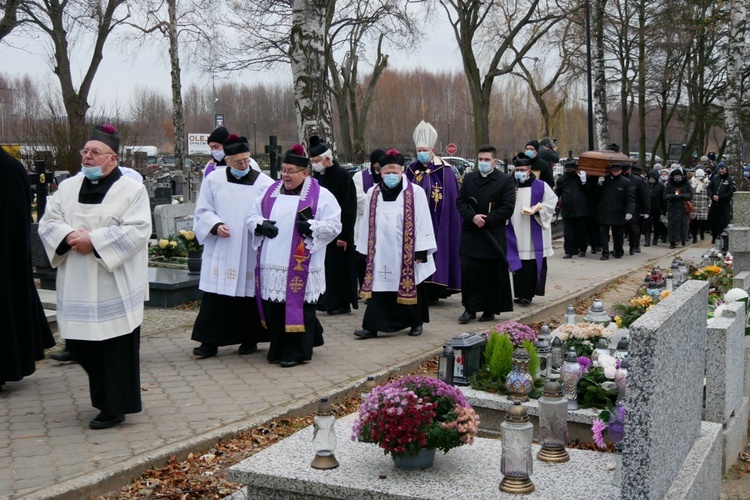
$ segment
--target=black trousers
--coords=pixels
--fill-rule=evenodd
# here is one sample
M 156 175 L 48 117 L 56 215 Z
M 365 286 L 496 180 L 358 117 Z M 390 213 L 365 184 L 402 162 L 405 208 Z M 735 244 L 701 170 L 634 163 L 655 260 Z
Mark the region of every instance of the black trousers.
M 601 224 L 599 235 L 602 246 L 602 255 L 609 255 L 609 233 L 611 228 L 613 244 L 613 253 L 615 257 L 624 255 L 623 242 L 624 238 L 622 225 L 612 225 L 612 226 Z
M 576 254 L 587 249 L 588 217 L 563 218 L 564 254 Z
M 303 303 L 303 319 L 305 328 L 305 332 L 286 332 L 285 321 L 286 304 L 282 302 L 275 302 L 263 300 L 262 304 L 264 309 L 265 319 L 271 342 L 267 356 L 268 362 L 285 361 L 295 361 L 300 362 L 312 360 L 313 348 L 324 345 L 323 328 L 316 315 L 316 304 Z
M 365 310 L 362 323 L 363 329 L 374 332 L 394 332 L 422 325 L 424 323 L 429 323 L 429 308 L 426 288 L 424 283 L 419 283 L 417 287 L 417 304 L 412 305 L 398 304 L 397 299 L 397 292 L 373 292 Z
M 497 314 L 513 310 L 510 280 L 507 263 L 504 258 L 477 258 L 461 255 L 462 304 L 467 312 L 481 312 Z
M 634 249 L 640 247 L 641 225 L 640 214 L 634 214 L 633 218 L 629 221 L 625 223 L 624 230 L 628 237 L 629 247 Z
M 522 267 L 513 273 L 513 285 L 514 295 L 516 299 L 526 299 L 531 301 L 535 295 L 544 296 L 545 294 L 547 267 L 547 260 L 545 256 L 542 261 L 541 276 L 537 278 L 537 265 L 536 260 L 521 260 Z

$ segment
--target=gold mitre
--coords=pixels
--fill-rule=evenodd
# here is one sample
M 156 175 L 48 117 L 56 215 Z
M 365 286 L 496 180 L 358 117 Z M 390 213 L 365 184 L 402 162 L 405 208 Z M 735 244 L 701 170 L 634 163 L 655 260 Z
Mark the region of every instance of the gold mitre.
M 413 132 L 413 139 L 416 147 L 418 148 L 422 147 L 433 148 L 437 140 L 438 134 L 434 127 L 429 123 L 422 120 Z

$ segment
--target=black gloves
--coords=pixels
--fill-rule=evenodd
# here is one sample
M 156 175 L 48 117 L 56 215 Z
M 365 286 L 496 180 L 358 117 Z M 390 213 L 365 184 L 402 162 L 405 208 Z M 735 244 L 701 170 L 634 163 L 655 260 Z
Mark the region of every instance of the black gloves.
M 296 225 L 297 229 L 300 233 L 302 235 L 306 237 L 311 237 L 312 233 L 309 220 L 313 217 L 312 210 L 308 207 L 298 213 Z
M 262 224 L 256 226 L 255 233 L 257 235 L 262 235 L 269 238 L 275 238 L 278 234 L 278 229 L 275 225 L 275 221 L 268 220 L 264 220 Z

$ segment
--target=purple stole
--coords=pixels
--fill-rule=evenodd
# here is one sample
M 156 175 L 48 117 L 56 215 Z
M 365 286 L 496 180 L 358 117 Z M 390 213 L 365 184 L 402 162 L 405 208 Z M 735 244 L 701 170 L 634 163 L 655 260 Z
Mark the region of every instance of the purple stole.
M 305 237 L 295 229 L 293 231 L 288 270 L 285 306 L 285 332 L 305 332 L 303 309 L 306 286 L 309 273 L 309 262 L 311 255 L 305 244 Z M 301 212 L 309 207 L 315 217 L 320 188 L 317 180 L 309 176 L 304 182 L 298 202 L 297 213 Z M 279 180 L 269 187 L 262 200 L 261 209 L 264 218 L 269 219 L 273 206 L 280 193 L 282 181 Z M 262 249 L 262 243 L 257 253 L 256 278 L 256 297 L 262 325 L 266 327 L 265 315 L 263 310 L 260 289 L 260 260 Z
M 415 243 L 414 206 L 414 195 L 412 183 L 407 180 L 407 185 L 403 193 L 404 213 L 402 247 L 401 252 L 402 258 L 399 285 L 397 295 L 397 303 L 407 305 L 417 304 L 417 293 L 414 272 Z M 363 299 L 372 297 L 373 275 L 373 266 L 375 250 L 376 230 L 376 210 L 381 187 L 377 186 L 373 190 L 369 207 L 368 226 L 367 261 L 365 275 L 360 294 Z
M 535 217 L 531 216 L 530 227 L 534 247 L 537 272 L 537 288 L 541 287 L 541 276 L 543 261 L 543 231 L 541 226 Z M 507 249 L 507 258 L 510 270 L 514 272 L 522 267 L 522 263 L 518 251 L 516 236 L 511 220 L 506 227 Z M 544 193 L 544 182 L 538 179 L 534 179 L 531 185 L 531 198 L 530 205 L 533 206 L 542 201 Z
M 374 179 L 371 171 L 369 168 L 362 171 L 363 190 L 366 194 L 370 188 L 374 185 Z

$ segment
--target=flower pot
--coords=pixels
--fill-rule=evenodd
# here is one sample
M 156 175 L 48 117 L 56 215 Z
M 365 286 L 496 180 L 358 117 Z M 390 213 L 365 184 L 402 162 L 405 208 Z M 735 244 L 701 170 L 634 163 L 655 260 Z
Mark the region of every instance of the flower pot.
M 188 254 L 187 263 L 189 274 L 200 274 L 201 268 L 202 256 L 202 252 L 198 251 L 189 251 Z
M 392 456 L 393 463 L 397 468 L 407 470 L 419 470 L 431 467 L 434 462 L 436 450 L 435 448 L 422 447 L 416 455 L 405 455 L 400 457 Z

